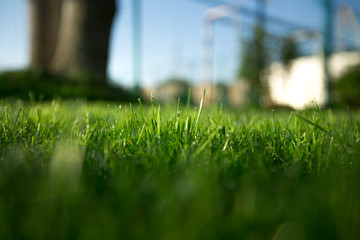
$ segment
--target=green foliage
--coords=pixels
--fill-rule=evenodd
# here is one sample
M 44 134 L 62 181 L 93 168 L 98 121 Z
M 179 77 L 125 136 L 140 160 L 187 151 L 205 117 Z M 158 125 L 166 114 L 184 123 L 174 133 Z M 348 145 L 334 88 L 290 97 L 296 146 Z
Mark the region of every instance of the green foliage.
M 176 96 L 172 94 L 168 97 L 171 99 L 164 99 L 164 102 L 167 102 L 172 99 L 176 99 L 178 98 L 180 99 L 182 103 L 186 103 L 188 99 L 189 94 L 189 89 L 191 88 L 191 84 L 188 80 L 176 77 L 172 77 L 168 79 L 165 82 L 159 86 L 159 89 L 165 92 L 165 96 L 168 90 L 171 89 L 170 92 L 176 92 Z
M 281 59 L 285 66 L 290 67 L 291 60 L 295 59 L 298 55 L 296 44 L 293 38 L 291 37 L 285 37 L 282 39 L 281 58 Z
M 354 108 L 359 108 L 360 106 L 360 66 L 356 66 L 348 70 L 343 76 L 338 79 L 337 79 L 335 83 L 332 83 L 332 91 L 335 96 L 333 97 L 335 102 L 333 104 L 336 106 L 342 107 L 347 106 Z
M 260 101 L 260 97 L 267 94 L 266 88 L 261 80 L 260 74 L 262 70 L 263 70 L 267 67 L 269 59 L 269 46 L 267 46 L 266 37 L 266 32 L 262 26 L 255 26 L 253 32 L 252 39 L 248 40 L 244 45 L 244 51 L 238 75 L 240 79 L 244 79 L 250 82 L 251 89 L 250 90 L 250 100 L 253 105 L 259 105 Z
M 302 112 L 278 112 L 251 110 L 234 111 L 217 107 L 201 106 L 197 109 L 186 108 L 182 110 L 180 103 L 176 106 L 160 106 L 152 98 L 149 106 L 137 105 L 117 106 L 98 103 L 90 104 L 83 101 L 59 101 L 32 103 L 2 101 L 0 111 L 0 239 L 232 239 L 271 239 L 286 233 L 289 239 L 349 239 L 357 239 L 359 235 L 360 193 L 359 161 L 360 153 L 360 113 L 322 112 L 318 107 Z

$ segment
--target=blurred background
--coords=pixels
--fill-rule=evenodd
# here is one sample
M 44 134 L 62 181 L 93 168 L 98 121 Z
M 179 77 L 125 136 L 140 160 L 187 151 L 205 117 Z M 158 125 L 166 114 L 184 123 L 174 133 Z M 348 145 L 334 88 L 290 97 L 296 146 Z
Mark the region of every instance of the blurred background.
M 192 103 L 198 103 L 203 89 L 207 89 L 207 102 L 219 102 L 232 106 L 257 106 L 303 108 L 314 101 L 321 106 L 360 107 L 360 0 L 304 0 L 300 1 L 274 0 L 114 0 L 103 1 L 89 0 L 0 0 L 0 97 L 12 96 L 25 98 L 82 97 L 90 99 L 98 99 L 131 101 L 140 95 L 147 100 L 153 92 L 159 102 L 176 102 L 179 97 L 185 103 L 191 87 Z

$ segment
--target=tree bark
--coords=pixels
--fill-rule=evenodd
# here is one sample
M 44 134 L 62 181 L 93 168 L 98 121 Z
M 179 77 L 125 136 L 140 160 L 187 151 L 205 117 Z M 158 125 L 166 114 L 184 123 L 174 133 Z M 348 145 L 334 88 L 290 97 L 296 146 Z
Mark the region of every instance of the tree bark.
M 54 57 L 51 64 L 51 71 L 56 74 L 75 75 L 84 75 L 105 80 L 108 56 L 109 38 L 112 24 L 116 9 L 116 5 L 115 0 L 63 0 L 61 14 L 61 21 L 58 38 L 58 43 Z
M 61 4 L 62 0 L 30 0 L 29 7 L 30 11 L 31 37 L 31 58 L 30 63 L 31 67 L 39 69 L 43 71 L 49 71 L 50 62 L 53 57 L 57 43 L 58 35 L 58 31 L 60 22 L 61 8 Z

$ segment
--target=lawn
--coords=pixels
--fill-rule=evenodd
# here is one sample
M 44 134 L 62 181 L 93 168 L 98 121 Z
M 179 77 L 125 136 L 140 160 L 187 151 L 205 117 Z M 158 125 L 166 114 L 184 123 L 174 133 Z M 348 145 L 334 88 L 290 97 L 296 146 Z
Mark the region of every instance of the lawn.
M 223 108 L 219 105 L 194 107 L 186 105 L 165 106 L 157 104 L 156 99 L 148 105 L 139 103 L 135 105 L 95 102 L 54 100 L 47 102 L 24 102 L 12 100 L 1 100 L 0 106 L 0 239 L 252 239 L 360 239 L 360 112 L 345 110 L 322 110 L 315 106 L 302 112 L 265 109 L 237 109 Z

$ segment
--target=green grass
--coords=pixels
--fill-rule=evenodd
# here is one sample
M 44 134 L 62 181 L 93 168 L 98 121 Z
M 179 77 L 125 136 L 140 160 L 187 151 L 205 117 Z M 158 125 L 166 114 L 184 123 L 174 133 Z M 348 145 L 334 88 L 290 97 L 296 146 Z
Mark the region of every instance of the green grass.
M 0 239 L 252 239 L 358 239 L 360 235 L 360 112 L 322 111 L 316 107 L 302 112 L 288 112 L 254 109 L 229 109 L 218 106 L 207 106 L 195 108 L 188 106 L 161 106 L 152 100 L 150 106 L 136 105 L 121 105 L 102 103 L 89 103 L 82 101 L 57 101 L 37 103 L 28 103 L 2 100 L 0 115 Z

